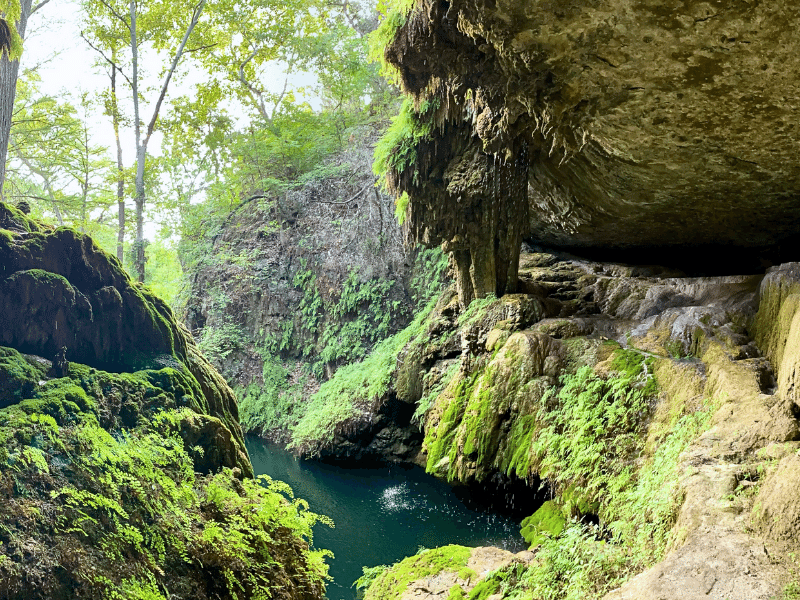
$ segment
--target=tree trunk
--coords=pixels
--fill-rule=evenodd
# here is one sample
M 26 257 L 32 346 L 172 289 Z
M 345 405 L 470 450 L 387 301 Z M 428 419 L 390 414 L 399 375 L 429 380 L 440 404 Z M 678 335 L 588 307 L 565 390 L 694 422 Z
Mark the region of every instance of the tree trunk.
M 143 283 L 145 279 L 145 254 L 143 224 L 144 223 L 145 187 L 144 176 L 145 170 L 146 150 L 146 146 L 140 145 L 137 152 L 137 165 L 135 181 L 135 186 L 136 194 L 135 198 L 136 220 L 136 242 L 135 240 L 136 252 L 134 266 L 138 281 Z
M 19 60 L 10 61 L 6 53 L 2 53 L 0 60 L 0 199 L 4 198 L 2 191 L 5 175 L 6 164 L 16 89 L 16 85 L 19 68 Z M 24 38 L 28 18 L 31 12 L 32 0 L 21 0 L 21 16 L 16 28 L 21 38 Z
M 126 219 L 125 208 L 124 166 L 122 155 L 122 149 L 120 137 L 120 124 L 119 107 L 117 99 L 116 87 L 117 65 L 116 48 L 112 48 L 111 65 L 111 80 L 110 97 L 112 122 L 116 144 L 117 160 L 117 189 L 118 211 L 118 229 L 116 255 L 121 264 L 124 260 L 124 240 Z
M 144 238 L 143 233 L 144 207 L 146 199 L 146 194 L 144 178 L 148 143 L 152 136 L 157 122 L 162 104 L 165 98 L 173 75 L 184 52 L 187 42 L 199 20 L 207 0 L 201 0 L 195 8 L 190 22 L 179 46 L 174 56 L 170 67 L 166 74 L 145 135 L 142 137 L 139 106 L 138 51 L 136 28 L 136 0 L 130 0 L 130 40 L 132 56 L 132 78 L 131 82 L 134 108 L 134 126 L 137 151 L 135 184 L 136 194 L 135 198 L 137 227 L 136 236 L 136 250 L 135 269 L 139 282 L 144 282 L 145 274 Z

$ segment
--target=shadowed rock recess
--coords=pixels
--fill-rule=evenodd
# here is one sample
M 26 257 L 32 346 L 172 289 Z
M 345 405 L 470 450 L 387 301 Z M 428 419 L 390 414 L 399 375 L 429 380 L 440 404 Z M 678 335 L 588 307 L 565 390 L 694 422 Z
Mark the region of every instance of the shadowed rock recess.
M 245 449 L 233 392 L 197 349 L 189 333 L 175 320 L 169 307 L 146 288 L 132 281 L 114 258 L 103 251 L 90 238 L 71 229 L 47 227 L 0 202 L 0 597 L 5 599 L 106 598 L 190 599 L 266 597 L 309 600 L 323 597 L 325 568 L 319 552 L 308 549 L 315 516 L 301 503 L 285 499 L 285 485 L 256 481 Z
M 416 138 L 401 137 L 395 148 L 406 158 L 389 163 L 388 181 L 393 191 L 409 193 L 407 214 L 412 234 L 425 243 L 449 245 L 467 284 L 460 287 L 463 299 L 514 290 L 515 240 L 520 235 L 535 243 L 630 261 L 631 255 L 654 264 L 690 264 L 695 270 L 739 272 L 744 260 L 749 273 L 763 261 L 796 260 L 800 204 L 800 118 L 799 41 L 800 5 L 792 1 L 586 0 L 519 2 L 515 0 L 422 0 L 395 23 L 384 56 L 415 103 Z

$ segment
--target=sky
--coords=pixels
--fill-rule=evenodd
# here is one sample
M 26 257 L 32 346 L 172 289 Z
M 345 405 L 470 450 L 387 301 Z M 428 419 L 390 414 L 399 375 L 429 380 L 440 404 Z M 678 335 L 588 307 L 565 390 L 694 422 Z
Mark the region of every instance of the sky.
M 77 99 L 81 91 L 98 92 L 108 86 L 107 77 L 98 69 L 93 67 L 97 56 L 79 36 L 78 3 L 72 0 L 52 0 L 29 19 L 21 65 L 23 69 L 29 69 L 37 66 L 41 79 L 41 89 L 43 93 L 56 96 L 66 93 Z M 112 147 L 114 143 L 113 131 L 109 120 L 98 107 L 95 118 L 90 122 L 97 143 Z M 133 148 L 133 138 L 126 144 Z
M 45 94 L 58 95 L 65 92 L 77 98 L 82 90 L 98 92 L 108 87 L 109 81 L 102 68 L 96 66 L 98 57 L 97 53 L 89 48 L 80 36 L 79 3 L 74 0 L 53 0 L 30 18 L 27 29 L 22 64 L 23 69 L 37 66 L 42 80 L 41 89 Z M 94 130 L 98 142 L 110 147 L 114 145 L 113 133 L 109 120 L 98 107 Z M 190 75 L 183 83 L 172 81 L 168 98 L 190 90 L 193 79 Z M 276 91 L 281 88 L 284 77 L 280 68 L 276 67 L 267 74 L 266 81 L 274 83 Z M 296 85 L 314 86 L 313 78 L 301 75 L 292 79 Z M 150 114 L 145 105 L 142 109 L 143 120 Z M 123 142 L 123 147 L 133 147 L 132 133 L 130 143 Z M 318 108 L 318 103 L 311 97 L 309 103 Z M 156 148 L 158 140 L 154 139 L 151 147 Z M 195 81 L 207 75 L 199 74 Z M 245 119 L 243 113 L 238 117 Z

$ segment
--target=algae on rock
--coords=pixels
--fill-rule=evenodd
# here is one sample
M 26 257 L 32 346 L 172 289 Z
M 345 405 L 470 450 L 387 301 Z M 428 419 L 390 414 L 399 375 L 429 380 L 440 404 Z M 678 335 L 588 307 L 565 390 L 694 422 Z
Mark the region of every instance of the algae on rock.
M 796 276 L 792 265 L 774 269 L 767 276 L 683 277 L 668 269 L 592 263 L 568 256 L 524 255 L 521 264 L 527 294 L 476 301 L 464 312 L 443 301 L 431 321 L 450 328 L 460 340 L 460 357 L 437 355 L 438 342 L 405 355 L 416 362 L 403 367 L 438 391 L 431 397 L 415 392 L 423 425 L 426 467 L 434 474 L 461 483 L 520 478 L 535 487 L 544 481 L 551 495 L 544 514 L 526 520 L 526 532 L 538 549 L 452 593 L 473 599 L 533 597 L 632 599 L 636 598 L 705 598 L 709 583 L 730 599 L 770 598 L 793 576 L 787 552 L 796 551 L 797 503 L 791 494 L 800 430 L 793 383 Z M 404 589 L 410 599 L 412 586 L 426 600 L 437 576 L 431 574 Z M 539 506 L 535 489 L 516 495 L 516 505 Z M 757 342 L 778 368 L 774 381 L 768 359 L 760 355 Z M 756 532 L 768 535 L 770 561 Z

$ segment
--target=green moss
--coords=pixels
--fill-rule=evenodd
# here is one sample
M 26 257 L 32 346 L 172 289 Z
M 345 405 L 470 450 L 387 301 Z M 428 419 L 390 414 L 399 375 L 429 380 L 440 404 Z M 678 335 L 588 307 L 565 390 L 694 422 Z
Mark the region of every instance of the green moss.
M 32 219 L 27 216 L 21 211 L 13 205 L 2 202 L 0 202 L 0 227 L 7 229 L 11 227 L 21 229 L 27 232 L 36 232 L 41 230 L 42 226 Z
M 467 600 L 486 600 L 491 596 L 498 592 L 502 583 L 502 582 L 491 577 L 488 577 L 477 584 L 470 592 Z
M 451 480 L 467 481 L 474 478 L 479 481 L 495 471 L 526 478 L 532 475 L 530 449 L 536 428 L 536 408 L 546 389 L 548 379 L 532 373 L 531 357 L 526 354 L 528 339 L 521 334 L 513 338 L 501 349 L 496 351 L 487 366 L 478 369 L 470 375 L 458 374 L 436 401 L 436 409 L 432 410 L 425 431 L 424 449 L 428 452 L 427 471 L 441 475 L 442 467 L 447 464 L 447 477 Z
M 384 53 L 385 49 L 394 39 L 398 31 L 407 21 L 408 16 L 414 6 L 416 0 L 391 0 L 387 2 L 382 2 L 378 9 L 384 14 L 379 27 L 369 35 L 369 58 L 371 62 L 378 62 L 381 66 L 381 74 L 388 79 L 398 85 L 400 80 L 398 70 L 386 61 Z
M 531 451 L 533 440 L 538 428 L 536 417 L 532 415 L 522 415 L 515 419 L 512 425 L 509 438 L 509 449 L 501 466 L 506 475 L 513 475 L 520 479 L 525 479 L 529 477 L 534 467 L 534 456 Z
M 642 421 L 658 391 L 653 372 L 653 361 L 638 353 L 600 344 L 586 344 L 594 358 L 611 355 L 609 375 L 600 378 L 589 365 L 580 367 L 573 373 L 563 374 L 560 386 L 550 387 L 548 378 L 538 375 L 525 352 L 524 338 L 512 337 L 493 361 L 469 375 L 459 375 L 439 397 L 427 423 L 424 446 L 428 454 L 426 467 L 429 472 L 459 481 L 480 480 L 497 471 L 527 480 L 535 476 L 548 477 L 559 490 L 578 485 L 582 502 L 595 502 L 607 482 L 609 470 L 622 469 L 641 445 Z
M 44 364 L 37 362 L 32 358 L 27 357 L 10 348 L 0 347 L 0 399 L 0 408 L 18 402 L 24 398 L 31 397 L 38 387 L 38 383 L 44 379 L 47 368 Z
M 31 270 L 20 271 L 10 276 L 9 281 L 21 277 L 28 277 L 40 284 L 51 287 L 56 286 L 72 289 L 72 287 L 68 280 L 61 275 L 40 269 L 29 269 Z
M 89 397 L 81 386 L 66 378 L 53 380 L 44 383 L 35 393 L 35 398 L 23 400 L 16 407 L 30 415 L 35 413 L 51 415 L 60 426 L 72 425 L 82 422 L 88 418 L 96 420 L 97 404 L 94 399 Z
M 623 582 L 629 573 L 625 567 L 625 552 L 623 548 L 598 540 L 595 528 L 573 523 L 563 529 L 558 537 L 544 540 L 538 548 L 534 560 L 529 564 L 513 563 L 489 574 L 470 594 L 469 600 L 486 600 L 492 593 L 501 592 L 504 599 L 523 600 L 543 598 L 565 600 L 586 600 L 590 598 L 599 598 Z
M 364 361 L 347 365 L 337 370 L 333 378 L 324 383 L 308 402 L 305 411 L 291 431 L 292 437 L 289 447 L 305 453 L 315 454 L 322 447 L 332 442 L 336 434 L 383 397 L 389 390 L 397 367 L 398 356 L 408 343 L 424 331 L 426 321 L 434 307 L 436 300 L 431 300 L 425 308 L 419 312 L 412 323 L 402 331 L 378 343 Z
M 440 548 L 425 550 L 415 556 L 409 557 L 399 562 L 383 573 L 372 583 L 365 593 L 364 600 L 383 600 L 391 598 L 400 598 L 403 592 L 413 581 L 446 571 L 457 573 L 466 566 L 471 554 L 471 549 L 463 546 L 451 545 Z
M 619 349 L 613 352 L 611 363 L 611 369 L 617 372 L 619 377 L 634 385 L 638 382 L 642 382 L 643 386 L 636 386 L 641 390 L 641 394 L 647 397 L 654 397 L 658 392 L 658 387 L 655 377 L 652 376 L 653 372 L 654 358 L 632 350 L 624 349 Z
M 438 401 L 444 403 L 446 406 L 435 427 L 426 427 L 425 441 L 423 446 L 427 453 L 426 471 L 436 474 L 444 457 L 450 458 L 448 476 L 453 473 L 452 464 L 455 454 L 455 445 L 453 444 L 458 427 L 462 420 L 465 408 L 479 375 L 477 373 L 470 376 L 457 376 L 451 382 Z
M 386 187 L 386 176 L 391 173 L 401 174 L 409 170 L 412 174 L 411 180 L 416 184 L 419 176 L 417 162 L 417 148 L 422 142 L 431 140 L 434 126 L 434 113 L 439 107 L 439 100 L 424 101 L 416 108 L 412 100 L 407 98 L 404 102 L 398 115 L 392 119 L 392 123 L 384 135 L 376 145 L 373 167 L 375 174 L 382 178 Z
M 753 323 L 753 336 L 759 348 L 774 366 L 777 377 L 779 394 L 786 395 L 794 385 L 794 373 L 800 360 L 800 283 L 789 276 L 776 281 L 767 279 L 761 287 L 758 311 Z
M 568 517 L 579 518 L 588 515 L 596 515 L 600 508 L 600 502 L 588 499 L 583 490 L 577 486 L 570 486 L 561 492 L 559 500 L 564 514 Z
M 448 387 L 455 377 L 460 369 L 460 361 L 454 359 L 443 373 L 437 373 L 434 371 L 430 371 L 424 375 L 422 385 L 428 388 L 427 393 L 419 398 L 415 412 L 412 418 L 413 423 L 423 423 L 428 412 L 433 406 L 436 400 Z M 401 395 L 398 390 L 398 397 L 404 398 L 406 397 Z M 398 385 L 400 377 L 398 372 Z M 431 383 L 432 378 L 436 383 Z
M 197 475 L 182 436 L 184 424 L 198 417 L 188 406 L 198 406 L 203 395 L 198 382 L 186 372 L 173 369 L 120 374 L 106 373 L 72 362 L 70 377 L 47 379 L 43 365 L 10 349 L 0 347 L 0 381 L 8 381 L 10 372 L 21 382 L 35 383 L 29 396 L 0 410 L 0 486 L 3 496 L 0 513 L 0 595 L 16 600 L 24 597 L 13 590 L 32 589 L 46 581 L 55 595 L 77 598 L 160 599 L 158 589 L 195 587 L 199 593 L 261 598 L 294 585 L 321 592 L 326 569 L 323 552 L 312 549 L 312 527 L 320 518 L 306 510 L 305 502 L 293 498 L 287 486 L 269 479 L 241 480 L 241 474 L 227 469 L 205 477 Z M 31 543 L 39 548 L 35 566 L 26 558 Z M 212 580 L 214 590 L 203 588 Z
M 448 595 L 446 600 L 466 600 L 467 597 L 464 591 L 458 584 L 452 586 L 449 590 Z
M 532 515 L 526 518 L 522 522 L 521 534 L 528 544 L 530 549 L 535 548 L 548 539 L 559 537 L 567 522 L 562 507 L 553 501 L 547 501 Z

